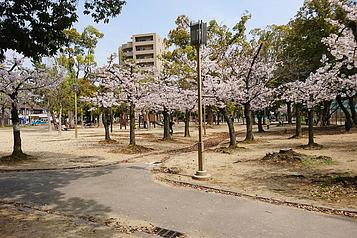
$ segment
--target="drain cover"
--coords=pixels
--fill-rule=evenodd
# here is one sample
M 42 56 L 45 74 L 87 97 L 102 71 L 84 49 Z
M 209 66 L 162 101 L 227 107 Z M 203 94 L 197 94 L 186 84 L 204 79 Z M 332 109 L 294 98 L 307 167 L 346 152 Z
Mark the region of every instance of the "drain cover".
M 175 231 L 163 228 L 157 227 L 155 227 L 153 231 L 154 233 L 155 234 L 161 237 L 168 238 L 173 238 L 184 237 L 184 234 L 180 232 Z

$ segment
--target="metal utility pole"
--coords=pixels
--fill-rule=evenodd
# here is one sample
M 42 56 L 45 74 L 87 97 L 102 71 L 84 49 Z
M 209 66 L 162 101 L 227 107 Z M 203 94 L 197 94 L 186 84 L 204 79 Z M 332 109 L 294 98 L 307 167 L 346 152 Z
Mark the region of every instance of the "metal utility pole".
M 203 127 L 202 118 L 203 120 L 202 99 L 202 86 L 201 63 L 201 56 L 200 51 L 201 45 L 207 45 L 207 24 L 200 21 L 197 23 L 191 24 L 190 29 L 191 41 L 191 45 L 196 46 L 197 56 L 197 73 L 198 79 L 197 77 L 198 93 L 198 113 L 199 127 L 198 150 L 198 170 L 193 176 L 194 179 L 203 180 L 207 179 L 211 176 L 204 169 L 204 153 L 203 155 L 204 148 L 203 135 L 202 131 Z
M 78 130 L 77 126 L 78 122 L 77 120 L 78 116 L 78 110 L 77 101 L 78 85 L 77 78 L 74 78 L 74 81 L 72 86 L 74 91 L 74 108 L 75 110 L 74 121 L 75 137 L 77 140 L 78 136 Z

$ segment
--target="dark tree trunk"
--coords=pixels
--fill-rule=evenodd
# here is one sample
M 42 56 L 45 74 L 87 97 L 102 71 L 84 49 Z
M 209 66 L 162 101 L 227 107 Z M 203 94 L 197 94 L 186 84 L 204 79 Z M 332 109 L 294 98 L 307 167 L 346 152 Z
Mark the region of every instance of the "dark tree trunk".
M 75 121 L 74 112 L 72 111 L 70 111 L 68 112 L 69 126 L 71 129 L 74 128 Z
M 349 105 L 350 109 L 353 122 L 356 127 L 357 125 L 357 115 L 355 107 L 355 103 L 356 104 L 354 99 L 353 97 L 349 97 Z
M 220 113 L 218 110 L 217 115 L 217 119 L 216 124 L 219 125 L 220 125 Z
M 256 117 L 256 113 L 250 110 L 251 112 L 251 114 L 252 124 L 255 125 L 257 124 Z
M 244 113 L 246 120 L 246 136 L 245 141 L 252 141 L 254 140 L 253 129 L 253 121 L 251 108 L 250 103 L 245 103 L 244 106 Z
M 102 111 L 98 117 L 98 127 L 99 127 L 103 126 L 103 122 L 102 117 L 103 119 Z
M 166 108 L 165 107 L 163 112 L 164 120 L 164 135 L 163 140 L 169 140 L 171 139 L 170 130 L 170 124 L 169 126 L 170 121 L 170 117 L 168 112 Z
M 342 98 L 339 94 L 336 98 L 337 101 L 339 106 L 344 113 L 345 114 L 345 118 L 346 122 L 344 122 L 348 125 L 353 125 L 353 123 L 351 115 L 347 108 L 344 106 Z
M 108 109 L 106 108 L 104 108 L 102 114 L 102 119 L 105 131 L 105 141 L 109 141 L 111 140 L 110 135 L 110 113 Z
M 5 108 L 3 105 L 1 108 L 1 127 L 5 127 Z
M 314 111 L 313 109 L 309 109 L 308 112 L 308 136 L 309 134 L 308 146 L 313 146 L 315 144 L 314 139 L 313 127 L 314 125 Z
M 287 120 L 289 125 L 292 125 L 292 113 L 291 102 L 287 102 Z
M 268 117 L 267 113 L 267 109 L 264 109 L 263 112 L 263 125 L 266 125 L 267 123 L 267 117 Z
M 190 132 L 189 128 L 190 124 L 190 117 L 191 111 L 187 109 L 186 108 L 185 115 L 185 126 L 184 137 L 190 137 Z
M 130 140 L 129 145 L 134 145 L 132 146 L 136 145 L 135 134 L 135 106 L 132 102 L 130 105 L 129 121 L 130 119 Z
M 301 137 L 302 132 L 301 115 L 301 104 L 295 104 L 295 112 L 296 122 L 295 133 L 294 137 L 298 138 Z
M 12 102 L 11 117 L 13 129 L 13 137 L 14 141 L 13 150 L 12 156 L 15 158 L 20 158 L 24 156 L 25 155 L 22 151 L 21 137 L 20 132 L 20 122 L 18 114 L 18 108 L 16 95 L 12 97 L 11 96 Z
M 56 119 L 57 119 L 55 114 L 51 109 L 50 114 L 51 115 L 53 122 L 53 124 L 55 128 L 56 131 L 58 128 L 59 127 Z
M 207 106 L 206 108 L 207 112 L 207 124 L 209 125 L 213 125 L 213 116 L 214 116 L 212 107 L 211 106 Z
M 323 104 L 323 108 L 321 114 L 322 114 L 321 117 L 321 126 L 326 126 L 330 125 L 330 117 L 331 119 L 330 109 L 332 101 L 325 101 Z
M 263 111 L 259 111 L 258 113 L 257 111 L 258 123 L 258 131 L 259 133 L 264 132 L 265 132 L 263 126 L 263 121 L 264 113 Z
M 227 111 L 226 108 L 221 108 L 220 111 L 223 115 L 228 127 L 229 131 L 230 140 L 229 147 L 232 148 L 236 148 L 237 144 L 236 137 L 236 132 L 234 128 L 233 118 L 229 116 Z
M 110 131 L 112 134 L 113 130 L 113 110 L 111 107 L 110 112 Z M 83 116 L 83 111 L 82 114 Z

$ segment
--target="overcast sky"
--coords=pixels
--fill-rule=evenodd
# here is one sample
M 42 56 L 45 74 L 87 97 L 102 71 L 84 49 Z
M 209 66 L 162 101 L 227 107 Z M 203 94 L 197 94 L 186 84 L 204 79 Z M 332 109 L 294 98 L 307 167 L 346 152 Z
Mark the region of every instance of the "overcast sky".
M 106 63 L 106 58 L 113 52 L 117 52 L 118 46 L 130 40 L 130 35 L 140 33 L 155 32 L 159 34 L 162 38 L 166 37 L 167 33 L 175 26 L 174 22 L 177 16 L 184 14 L 188 16 L 193 20 L 201 20 L 207 21 L 214 19 L 231 27 L 238 22 L 243 13 L 247 11 L 253 16 L 249 22 L 248 29 L 259 27 L 262 28 L 268 25 L 277 24 L 286 24 L 296 13 L 303 3 L 303 0 L 128 0 L 122 11 L 122 14 L 109 22 L 109 24 L 95 24 L 90 17 L 80 14 L 79 22 L 75 25 L 80 32 L 85 26 L 92 25 L 99 29 L 104 35 L 97 46 L 96 53 L 96 59 L 99 65 Z

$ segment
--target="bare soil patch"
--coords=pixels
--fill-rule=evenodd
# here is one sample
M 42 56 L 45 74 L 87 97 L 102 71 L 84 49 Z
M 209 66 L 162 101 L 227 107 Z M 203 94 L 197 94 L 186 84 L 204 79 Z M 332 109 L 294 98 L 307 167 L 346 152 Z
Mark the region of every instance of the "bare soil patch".
M 65 215 L 55 212 L 35 209 L 27 205 L 25 206 L 18 204 L 0 204 L 0 237 L 36 238 L 41 237 L 72 237 L 85 238 L 90 237 L 117 238 L 121 237 L 126 238 L 141 237 L 144 233 L 151 233 L 153 226 L 136 226 L 125 224 L 117 219 L 108 219 L 100 220 L 100 218 L 90 217 L 77 217 Z
M 282 149 L 278 152 L 268 153 L 261 159 L 265 162 L 281 165 L 298 165 L 316 163 L 330 163 L 332 162 L 332 158 L 327 156 L 323 156 L 319 155 L 319 156 L 308 155 L 294 151 L 293 149 L 288 148 L 286 149 Z
M 37 159 L 36 157 L 25 154 L 24 155 L 20 157 L 16 156 L 15 157 L 11 155 L 4 156 L 0 157 L 0 165 L 13 165 L 20 164 L 26 162 L 32 162 L 36 160 Z
M 112 153 L 127 154 L 141 154 L 153 151 L 154 149 L 139 145 L 129 145 L 124 147 L 116 149 L 115 149 L 111 151 Z
M 99 141 L 99 144 L 105 144 L 103 145 L 110 144 L 117 144 L 119 143 L 115 140 L 112 139 L 108 140 L 103 140 Z
M 209 181 L 196 181 L 191 178 L 197 169 L 197 153 L 193 151 L 176 152 L 162 163 L 163 171 L 154 175 L 161 179 L 173 179 L 177 181 L 192 183 L 220 188 L 249 195 L 266 197 L 283 201 L 288 201 L 331 207 L 338 209 L 344 208 L 357 209 L 357 205 L 355 179 L 357 175 L 357 140 L 357 131 L 354 127 L 350 133 L 343 132 L 340 127 L 328 127 L 326 131 L 322 128 L 316 128 L 315 141 L 324 146 L 318 150 L 305 150 L 301 146 L 306 145 L 308 139 L 305 132 L 302 138 L 288 139 L 294 132 L 294 127 L 272 127 L 268 132 L 254 135 L 258 142 L 251 144 L 244 144 L 244 149 L 230 150 L 226 148 L 227 142 L 221 143 L 217 148 L 213 147 L 205 151 L 205 160 L 204 167 L 212 176 Z M 244 126 L 235 126 L 238 130 L 238 141 L 244 140 Z M 164 168 L 179 168 L 181 173 L 171 173 Z M 212 133 L 208 138 L 213 138 L 216 133 Z M 279 153 L 282 148 L 283 152 Z

